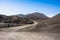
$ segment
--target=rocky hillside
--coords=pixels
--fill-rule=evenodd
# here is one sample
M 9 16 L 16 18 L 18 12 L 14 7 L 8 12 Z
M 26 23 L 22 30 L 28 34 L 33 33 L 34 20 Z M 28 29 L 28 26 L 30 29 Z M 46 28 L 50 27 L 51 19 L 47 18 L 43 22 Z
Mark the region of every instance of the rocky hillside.
M 10 26 L 14 26 L 21 25 L 30 24 L 34 23 L 32 22 L 34 21 L 26 18 L 16 16 L 12 16 L 0 15 L 0 28 L 2 23 L 3 26 L 7 26 L 5 25 Z
M 44 20 L 50 18 L 48 17 L 42 13 L 37 12 L 33 12 L 35 13 L 31 13 L 26 15 L 21 14 L 17 15 L 17 16 L 26 18 L 34 20 Z
M 40 19 L 41 20 L 48 19 L 48 17 L 42 13 L 35 12 L 31 14 L 28 14 L 27 17 L 34 20 L 39 20 Z
M 38 21 L 41 23 L 39 23 L 35 26 L 36 27 L 30 30 L 26 30 L 29 31 L 34 31 L 41 32 L 39 31 L 51 32 L 60 33 L 60 13 L 51 18 L 43 21 Z

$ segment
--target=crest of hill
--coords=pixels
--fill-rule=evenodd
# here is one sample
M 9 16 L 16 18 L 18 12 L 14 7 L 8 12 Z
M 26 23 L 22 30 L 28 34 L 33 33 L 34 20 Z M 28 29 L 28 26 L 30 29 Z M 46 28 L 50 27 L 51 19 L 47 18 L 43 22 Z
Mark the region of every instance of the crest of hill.
M 19 15 L 15 15 L 21 17 L 26 18 L 26 15 L 21 14 L 17 14 Z
M 58 14 L 54 16 L 47 21 L 49 24 L 60 24 L 60 13 L 58 13 Z
M 50 18 L 48 17 L 42 13 L 37 12 L 33 12 L 35 13 L 31 13 L 26 15 L 21 14 L 17 15 L 17 16 L 26 18 L 34 20 L 44 20 Z
M 50 18 L 48 17 L 42 13 L 36 12 L 32 13 L 28 14 L 27 13 L 26 18 L 29 18 L 33 20 L 44 20 Z
M 43 20 L 48 19 L 48 17 L 42 13 L 36 12 L 30 14 L 28 14 L 27 17 L 28 18 L 35 20 Z

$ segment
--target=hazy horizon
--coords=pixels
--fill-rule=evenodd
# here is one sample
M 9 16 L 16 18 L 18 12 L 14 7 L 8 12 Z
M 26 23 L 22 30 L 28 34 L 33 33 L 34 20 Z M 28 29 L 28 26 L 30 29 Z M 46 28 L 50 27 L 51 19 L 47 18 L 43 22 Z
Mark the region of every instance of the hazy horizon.
M 43 13 L 48 16 L 51 17 L 59 13 L 60 13 L 60 1 L 58 0 L 0 0 L 0 14 L 9 15 L 24 14 L 27 14 L 35 12 Z

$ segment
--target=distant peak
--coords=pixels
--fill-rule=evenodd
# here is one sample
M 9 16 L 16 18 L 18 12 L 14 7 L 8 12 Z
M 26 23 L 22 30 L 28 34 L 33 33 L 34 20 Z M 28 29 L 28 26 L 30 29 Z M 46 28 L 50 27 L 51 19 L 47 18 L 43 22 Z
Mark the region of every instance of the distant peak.
M 44 13 L 35 12 L 33 13 L 31 14 L 42 14 Z

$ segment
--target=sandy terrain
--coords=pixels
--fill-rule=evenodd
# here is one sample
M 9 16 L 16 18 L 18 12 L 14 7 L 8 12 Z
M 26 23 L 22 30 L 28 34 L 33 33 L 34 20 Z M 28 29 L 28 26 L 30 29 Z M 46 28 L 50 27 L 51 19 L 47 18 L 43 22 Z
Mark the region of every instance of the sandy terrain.
M 40 32 L 42 33 L 30 32 L 0 32 L 0 40 L 60 40 L 60 34 L 52 33 L 46 33 Z

